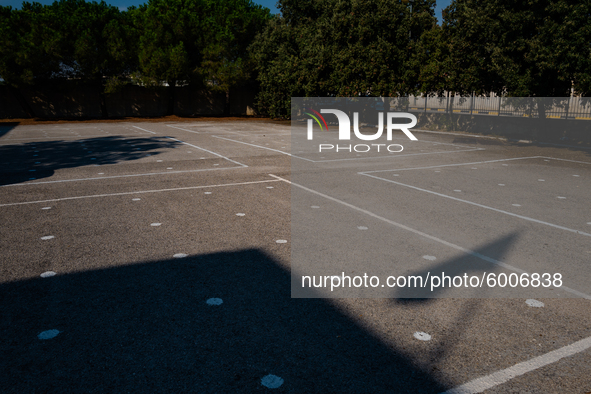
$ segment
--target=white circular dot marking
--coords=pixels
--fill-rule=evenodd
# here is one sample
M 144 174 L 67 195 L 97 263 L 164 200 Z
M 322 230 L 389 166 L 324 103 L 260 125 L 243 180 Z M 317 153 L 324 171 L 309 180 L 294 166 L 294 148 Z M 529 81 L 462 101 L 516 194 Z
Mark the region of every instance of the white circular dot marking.
M 219 298 L 211 298 L 206 301 L 206 302 L 208 305 L 217 306 L 222 304 L 223 302 L 223 300 Z
M 542 302 L 534 299 L 528 299 L 524 302 L 529 306 L 532 307 L 536 307 L 541 308 L 539 307 L 543 307 L 546 305 Z
M 45 340 L 55 338 L 60 332 L 59 330 L 53 329 L 51 330 L 44 331 L 38 334 L 38 338 L 41 340 Z
M 55 276 L 57 274 L 53 271 L 47 271 L 40 274 L 41 279 L 42 278 L 47 278 Z
M 188 256 L 187 254 L 181 253 L 176 253 L 178 254 L 174 254 L 173 257 L 176 258 L 184 258 Z
M 270 374 L 268 375 L 267 375 L 261 379 L 261 384 L 266 387 L 270 389 L 274 389 L 278 388 L 284 383 L 283 379 L 275 375 Z
M 414 338 L 415 338 L 422 341 L 427 341 L 431 340 L 432 336 L 427 333 L 423 332 L 416 332 L 413 334 Z
M 276 243 L 281 244 L 287 243 L 287 240 L 279 239 L 281 240 L 276 240 Z
M 53 235 L 48 235 L 50 236 L 44 236 L 39 239 L 43 240 L 49 240 L 55 238 Z

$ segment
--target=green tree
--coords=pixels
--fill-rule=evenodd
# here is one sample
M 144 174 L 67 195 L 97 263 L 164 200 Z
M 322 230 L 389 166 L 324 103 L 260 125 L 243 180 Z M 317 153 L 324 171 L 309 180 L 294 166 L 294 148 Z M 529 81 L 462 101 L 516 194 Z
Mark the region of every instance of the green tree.
M 481 93 L 493 92 L 513 96 L 557 97 L 569 96 L 572 86 L 580 93 L 589 94 L 590 50 L 590 27 L 591 3 L 574 0 L 529 0 L 518 2 L 503 0 L 454 0 L 444 12 L 443 41 L 448 44 L 445 68 L 449 76 L 447 84 L 449 90 L 464 93 L 474 92 Z
M 283 16 L 276 16 L 251 47 L 256 62 L 261 91 L 259 95 L 259 107 L 273 116 L 289 116 L 291 96 L 398 96 L 418 91 L 420 63 L 408 61 L 417 49 L 421 35 L 435 24 L 434 11 L 434 1 L 430 0 L 402 3 L 396 0 L 283 0 L 279 2 Z
M 257 5 L 249 0 L 150 0 L 148 4 L 132 11 L 137 28 L 140 32 L 138 58 L 141 78 L 146 84 L 159 85 L 161 81 L 166 81 L 169 87 L 168 115 L 174 112 L 174 89 L 178 81 L 204 86 L 228 93 L 230 88 L 248 79 L 250 75 L 251 63 L 248 58 L 247 48 L 253 38 L 264 26 L 269 17 L 269 10 Z
M 32 118 L 36 115 L 27 103 L 20 91 L 23 87 L 35 85 L 60 75 L 61 70 L 60 43 L 58 36 L 58 24 L 47 15 L 43 6 L 37 3 L 23 3 L 22 10 L 15 10 L 10 7 L 0 7 L 0 75 L 19 102 L 24 111 Z
M 102 115 L 108 117 L 104 95 L 108 82 L 126 75 L 133 68 L 134 50 L 133 31 L 127 17 L 116 8 L 103 2 L 86 2 L 82 0 L 59 0 L 48 6 L 24 2 L 21 10 L 13 10 L 4 6 L 1 10 L 2 18 L 0 22 L 1 35 L 0 64 L 0 75 L 16 92 L 24 86 L 42 86 L 52 80 L 63 78 L 76 79 L 95 86 L 100 96 Z M 24 107 L 28 107 L 20 94 L 18 96 Z M 34 116 L 29 107 L 28 114 Z
M 249 56 L 248 48 L 256 34 L 263 30 L 271 17 L 268 9 L 254 3 L 250 0 L 207 0 L 205 24 L 206 28 L 206 45 L 203 51 L 203 60 L 199 69 L 201 75 L 212 90 L 223 91 L 226 95 L 224 114 L 229 114 L 229 96 L 230 88 L 240 85 L 251 80 L 254 69 L 253 61 Z

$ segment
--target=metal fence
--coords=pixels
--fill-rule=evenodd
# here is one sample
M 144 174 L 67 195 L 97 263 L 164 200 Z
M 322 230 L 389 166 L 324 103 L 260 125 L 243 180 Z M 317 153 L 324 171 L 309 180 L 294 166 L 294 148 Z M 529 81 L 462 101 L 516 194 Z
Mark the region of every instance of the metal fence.
M 470 96 L 464 97 L 447 95 L 443 97 L 413 96 L 386 99 L 390 101 L 390 108 L 396 110 L 404 110 L 408 112 L 439 113 L 452 113 L 476 115 L 520 117 L 565 119 L 580 120 L 591 120 L 591 98 L 585 97 L 572 97 L 556 98 L 550 97 L 534 98 L 528 97 L 524 98 L 516 97 L 486 96 Z

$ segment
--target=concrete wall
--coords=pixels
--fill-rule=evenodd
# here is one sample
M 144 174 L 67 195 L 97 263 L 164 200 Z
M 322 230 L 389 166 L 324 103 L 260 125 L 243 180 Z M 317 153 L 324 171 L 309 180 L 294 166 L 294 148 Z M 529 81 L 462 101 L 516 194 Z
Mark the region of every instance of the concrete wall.
M 534 118 L 471 115 L 442 113 L 420 113 L 416 114 L 418 121 L 416 128 L 437 131 L 460 131 L 483 135 L 489 135 L 505 137 L 510 139 L 539 140 L 566 140 L 591 143 L 591 120 L 542 119 Z
M 61 81 L 39 88 L 29 87 L 20 89 L 20 93 L 34 112 L 35 116 L 41 118 L 101 118 L 100 93 L 100 86 L 85 84 L 77 81 Z M 168 104 L 168 92 L 166 87 L 148 88 L 135 85 L 127 85 L 118 92 L 105 95 L 106 107 L 110 118 L 131 117 L 156 117 L 166 115 Z M 175 103 L 174 114 L 181 116 L 210 116 L 223 115 L 224 106 L 226 98 L 225 93 L 213 92 L 188 86 L 175 88 Z M 253 110 L 255 94 L 254 89 L 246 87 L 230 90 L 230 115 L 255 115 Z M 0 86 L 0 118 L 24 118 L 28 117 L 13 92 L 5 86 Z

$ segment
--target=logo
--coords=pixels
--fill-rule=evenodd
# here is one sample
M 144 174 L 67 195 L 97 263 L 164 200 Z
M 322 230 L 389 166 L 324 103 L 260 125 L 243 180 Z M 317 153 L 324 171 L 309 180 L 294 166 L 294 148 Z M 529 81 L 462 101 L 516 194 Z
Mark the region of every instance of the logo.
M 409 130 L 417 124 L 417 119 L 415 115 L 403 112 L 378 112 L 378 122 L 377 131 L 373 134 L 362 134 L 359 129 L 359 112 L 353 112 L 353 132 L 356 138 L 363 141 L 374 141 L 382 137 L 384 133 L 384 115 L 386 119 L 386 140 L 391 141 L 394 130 L 400 130 L 412 141 L 418 140 Z M 321 131 L 324 131 L 323 124 L 328 132 L 328 125 L 322 114 L 330 114 L 336 116 L 339 125 L 338 132 L 338 139 L 341 141 L 350 141 L 352 137 L 351 132 L 351 122 L 349 116 L 343 111 L 335 109 L 321 109 L 320 113 L 310 108 L 306 108 L 303 112 L 313 118 L 307 120 L 307 140 L 313 140 L 313 119 L 319 126 Z M 350 145 L 341 147 L 330 144 L 319 144 L 319 152 L 336 149 L 336 153 L 340 150 L 360 152 L 367 152 L 374 149 L 371 148 L 376 146 L 378 153 L 381 146 L 387 146 L 384 144 L 371 144 L 371 146 L 366 144 Z M 401 152 L 403 149 L 402 145 L 397 144 L 387 145 L 388 152 Z M 395 119 L 410 119 L 410 123 L 395 123 Z M 390 148 L 396 146 L 396 151 Z

